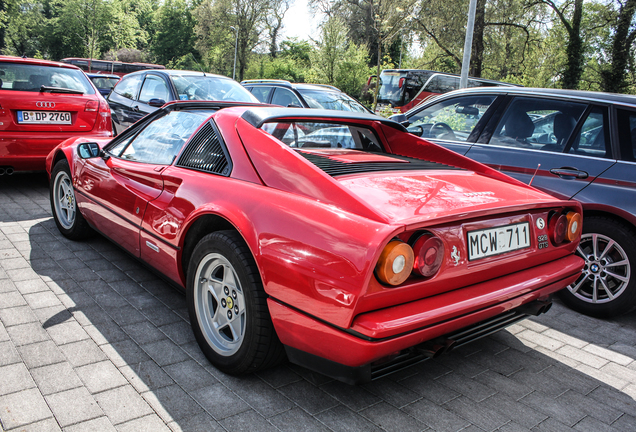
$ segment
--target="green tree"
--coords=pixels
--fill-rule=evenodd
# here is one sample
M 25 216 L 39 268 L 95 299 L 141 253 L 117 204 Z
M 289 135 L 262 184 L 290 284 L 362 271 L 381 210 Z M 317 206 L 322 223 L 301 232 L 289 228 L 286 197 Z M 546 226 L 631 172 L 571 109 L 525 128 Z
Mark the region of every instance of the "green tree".
M 185 0 L 166 0 L 164 4 L 156 11 L 155 19 L 157 24 L 157 29 L 151 47 L 151 51 L 156 55 L 157 61 L 161 64 L 167 64 L 189 54 L 194 54 L 198 55 L 194 47 L 195 41 L 195 20 Z
M 636 13 L 636 0 L 627 0 L 623 3 L 619 3 L 619 9 L 615 23 L 613 41 L 610 56 L 610 63 L 601 71 L 602 91 L 621 93 L 627 91 L 629 84 L 627 80 L 627 72 L 630 62 L 633 63 L 633 49 L 636 38 L 636 29 L 634 26 L 634 17 Z

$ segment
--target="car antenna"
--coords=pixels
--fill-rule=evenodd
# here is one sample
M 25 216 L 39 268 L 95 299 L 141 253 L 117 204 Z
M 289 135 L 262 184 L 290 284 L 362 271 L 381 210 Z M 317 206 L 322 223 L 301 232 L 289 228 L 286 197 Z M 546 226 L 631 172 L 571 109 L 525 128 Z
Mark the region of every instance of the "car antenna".
M 539 163 L 530 181 L 528 185 L 531 186 L 532 183 L 536 175 L 536 172 L 537 174 L 539 167 L 540 169 L 541 164 Z

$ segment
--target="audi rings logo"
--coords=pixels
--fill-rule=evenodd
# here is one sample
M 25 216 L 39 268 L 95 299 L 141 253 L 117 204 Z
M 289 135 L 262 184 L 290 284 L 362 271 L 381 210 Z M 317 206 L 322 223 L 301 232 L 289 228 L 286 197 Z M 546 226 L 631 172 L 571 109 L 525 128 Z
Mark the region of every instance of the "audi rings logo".
M 44 101 L 37 101 L 36 103 L 36 107 L 41 108 L 55 108 L 55 104 L 54 102 Z

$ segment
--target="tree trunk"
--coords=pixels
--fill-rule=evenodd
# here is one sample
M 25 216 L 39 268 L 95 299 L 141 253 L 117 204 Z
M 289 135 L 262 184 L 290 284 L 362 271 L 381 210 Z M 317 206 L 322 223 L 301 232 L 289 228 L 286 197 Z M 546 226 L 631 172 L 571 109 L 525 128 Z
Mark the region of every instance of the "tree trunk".
M 609 92 L 619 93 L 624 91 L 628 85 L 626 81 L 626 71 L 630 58 L 630 52 L 636 33 L 630 33 L 631 23 L 636 12 L 636 0 L 627 0 L 620 10 L 613 43 L 611 55 L 611 63 L 608 68 L 601 72 L 602 83 L 602 91 Z
M 473 40 L 470 63 L 469 76 L 476 77 L 481 77 L 482 71 L 484 44 L 485 13 L 486 0 L 479 0 L 477 1 L 473 36 Z
M 378 54 L 377 62 L 376 77 L 377 75 L 373 99 L 372 111 L 375 112 L 377 104 L 377 100 L 379 92 L 380 86 L 381 61 L 382 56 L 381 55 L 381 51 L 382 43 L 379 37 L 378 39 L 378 43 L 377 56 Z
M 575 7 L 570 27 L 568 30 L 569 35 L 569 39 L 566 51 L 567 57 L 566 69 L 565 69 L 562 80 L 562 87 L 565 89 L 577 89 L 583 69 L 583 64 L 584 60 L 583 53 L 583 45 L 580 30 L 582 16 L 583 0 L 574 0 Z

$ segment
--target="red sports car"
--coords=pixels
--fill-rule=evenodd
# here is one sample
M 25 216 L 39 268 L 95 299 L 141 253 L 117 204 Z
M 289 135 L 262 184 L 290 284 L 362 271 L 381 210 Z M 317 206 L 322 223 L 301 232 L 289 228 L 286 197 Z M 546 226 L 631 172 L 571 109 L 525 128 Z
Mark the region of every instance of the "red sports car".
M 581 206 L 576 202 L 558 200 L 506 175 L 410 134 L 399 124 L 370 114 L 211 102 L 174 102 L 141 120 L 115 139 L 92 142 L 86 138 L 68 139 L 48 155 L 47 167 L 51 180 L 51 201 L 55 222 L 65 236 L 78 240 L 97 230 L 185 290 L 194 334 L 205 354 L 216 367 L 234 375 L 271 367 L 283 358 L 352 384 L 376 378 L 491 333 L 528 316 L 543 313 L 549 308 L 551 294 L 577 280 L 584 261 L 573 254 L 580 239 Z
M 109 106 L 84 73 L 76 66 L 37 59 L 0 56 L 0 174 L 11 174 L 15 170 L 44 170 L 46 157 L 51 150 L 66 139 L 80 135 L 92 138 L 112 137 L 112 124 Z

